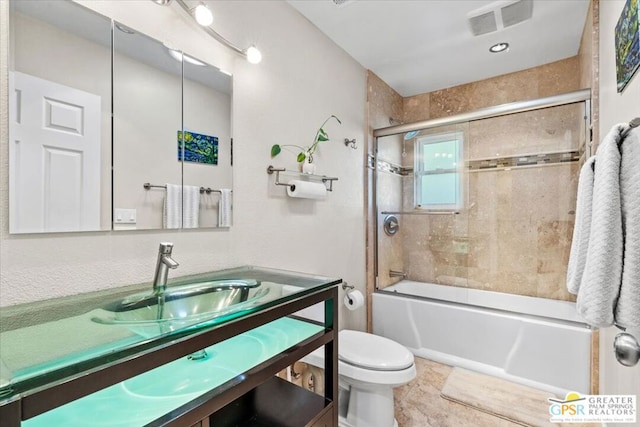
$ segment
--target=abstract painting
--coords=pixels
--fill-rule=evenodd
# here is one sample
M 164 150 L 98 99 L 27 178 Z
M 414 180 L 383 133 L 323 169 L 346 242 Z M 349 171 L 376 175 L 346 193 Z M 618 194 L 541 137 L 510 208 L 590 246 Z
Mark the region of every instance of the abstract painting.
M 616 64 L 617 90 L 618 93 L 622 92 L 640 66 L 640 29 L 638 9 L 638 0 L 627 0 L 616 26 L 615 31 Z
M 178 159 L 179 161 L 183 160 L 183 151 L 184 153 L 184 161 L 214 165 L 218 165 L 218 137 L 212 136 L 186 131 L 184 133 L 184 152 L 182 149 L 182 131 L 177 131 L 178 143 Z

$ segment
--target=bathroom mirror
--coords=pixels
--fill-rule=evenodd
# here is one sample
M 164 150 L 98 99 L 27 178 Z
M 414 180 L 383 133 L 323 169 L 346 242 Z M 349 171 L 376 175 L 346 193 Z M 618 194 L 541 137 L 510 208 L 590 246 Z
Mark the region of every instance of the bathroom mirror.
M 184 125 L 183 182 L 185 186 L 191 186 L 203 190 L 199 198 L 198 227 L 227 227 L 231 225 L 232 181 L 231 99 L 232 95 L 232 77 L 223 71 L 185 54 L 183 64 L 183 121 Z M 191 215 L 191 223 L 183 220 L 183 227 L 194 226 L 195 215 Z
M 12 0 L 10 14 L 10 49 L 9 210 L 10 233 L 29 233 L 108 230 L 111 226 L 111 22 L 106 18 L 72 2 Z
M 119 23 L 115 23 L 113 72 L 114 112 L 113 176 L 114 180 L 114 229 L 140 229 L 226 227 L 231 226 L 231 96 L 232 80 L 231 76 L 200 60 L 185 54 Z
M 231 223 L 232 166 L 231 149 L 231 76 L 188 55 L 183 65 L 181 52 L 71 1 L 51 0 L 11 0 L 10 93 L 10 233 L 23 233 L 210 227 L 228 227 Z M 198 188 L 193 197 L 183 199 L 179 193 L 168 202 L 167 184 L 181 192 L 183 184 Z M 184 147 L 181 140 L 183 128 L 188 141 Z M 44 122 L 36 115 L 44 110 Z
M 178 133 L 182 128 L 182 53 L 171 51 L 160 42 L 116 22 L 114 26 L 113 43 L 113 177 L 114 229 L 164 229 L 167 218 L 163 215 L 166 190 L 161 186 L 170 185 L 181 186 L 182 166 L 178 158 Z M 169 217 L 168 228 L 180 228 L 181 219 Z M 173 216 L 179 214 L 177 207 L 167 207 Z M 143 186 L 146 182 L 155 186 L 147 189 Z

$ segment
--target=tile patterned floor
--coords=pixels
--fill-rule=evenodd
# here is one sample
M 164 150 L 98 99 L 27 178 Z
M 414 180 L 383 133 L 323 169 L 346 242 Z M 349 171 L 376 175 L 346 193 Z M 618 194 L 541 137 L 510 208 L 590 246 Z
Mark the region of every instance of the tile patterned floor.
M 453 368 L 426 359 L 416 358 L 417 376 L 415 380 L 404 386 L 398 388 L 394 391 L 396 419 L 400 427 L 462 427 L 466 426 L 473 427 L 519 427 L 520 425 L 444 399 L 439 394 Z
M 445 399 L 440 396 L 442 390 L 448 377 L 452 373 L 453 367 L 416 357 L 417 378 L 410 383 L 394 390 L 395 406 L 395 415 L 399 427 L 521 427 L 522 425 L 495 416 Z M 594 424 L 567 424 L 560 427 L 599 427 Z M 305 364 L 297 362 L 295 366 L 295 372 L 303 373 L 306 368 Z M 293 382 L 298 386 L 302 386 L 302 376 Z M 282 370 L 279 376 L 286 378 L 286 371 Z M 556 424 L 546 423 L 545 427 L 559 426 Z
M 417 376 L 415 380 L 404 386 L 395 389 L 394 393 L 395 403 L 395 414 L 399 427 L 520 427 L 521 425 L 445 399 L 440 396 L 441 390 L 453 368 L 428 360 L 416 357 Z M 597 424 L 566 424 L 562 426 L 581 427 L 595 427 Z M 558 424 L 546 423 L 545 426 L 558 426 Z

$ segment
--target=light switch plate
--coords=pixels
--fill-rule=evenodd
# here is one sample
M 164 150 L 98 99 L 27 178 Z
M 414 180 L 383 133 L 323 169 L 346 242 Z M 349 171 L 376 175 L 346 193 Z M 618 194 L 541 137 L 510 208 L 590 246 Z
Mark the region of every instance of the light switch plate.
M 118 224 L 135 224 L 137 215 L 136 209 L 120 209 L 116 208 L 114 211 L 114 222 Z

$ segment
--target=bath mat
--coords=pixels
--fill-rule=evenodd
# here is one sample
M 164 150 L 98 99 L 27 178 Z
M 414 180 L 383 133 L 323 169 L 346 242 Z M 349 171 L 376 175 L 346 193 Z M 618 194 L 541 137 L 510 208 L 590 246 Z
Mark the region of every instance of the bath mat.
M 441 391 L 441 397 L 454 402 L 465 405 L 524 426 L 551 426 L 556 425 L 549 422 L 549 405 L 547 398 L 556 396 L 550 393 L 494 377 L 476 373 L 459 368 L 454 368 Z

